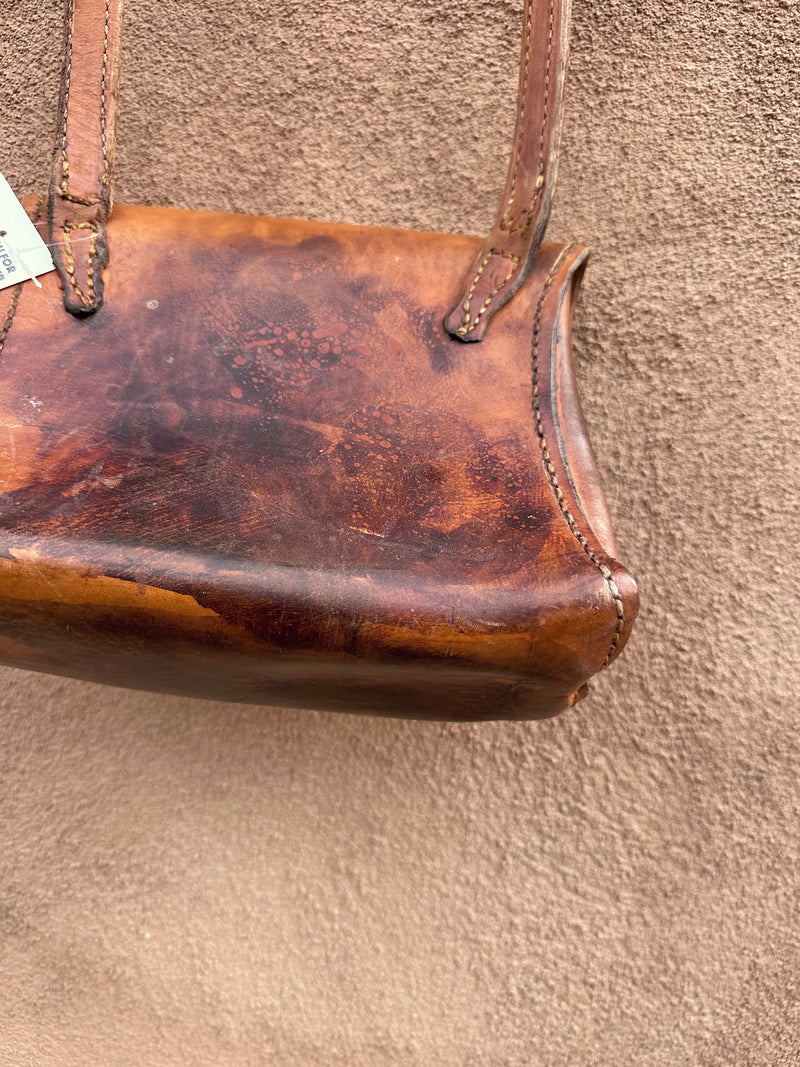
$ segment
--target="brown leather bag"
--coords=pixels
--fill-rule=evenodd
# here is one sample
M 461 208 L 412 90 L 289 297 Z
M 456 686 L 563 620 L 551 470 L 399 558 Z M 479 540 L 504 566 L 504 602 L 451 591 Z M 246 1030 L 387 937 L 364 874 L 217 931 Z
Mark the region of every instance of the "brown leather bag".
M 516 132 L 508 180 L 495 227 L 485 242 L 471 237 L 143 207 L 111 207 L 121 21 L 120 0 L 68 0 L 59 140 L 52 182 L 40 215 L 59 270 L 3 293 L 11 302 L 0 333 L 0 409 L 7 439 L 0 475 L 0 643 L 4 663 L 108 683 L 222 699 L 451 719 L 534 718 L 553 714 L 583 696 L 588 678 L 613 660 L 626 642 L 637 610 L 636 586 L 620 564 L 578 400 L 570 350 L 570 309 L 587 254 L 582 247 L 540 244 L 549 208 L 567 48 L 568 0 L 527 0 Z

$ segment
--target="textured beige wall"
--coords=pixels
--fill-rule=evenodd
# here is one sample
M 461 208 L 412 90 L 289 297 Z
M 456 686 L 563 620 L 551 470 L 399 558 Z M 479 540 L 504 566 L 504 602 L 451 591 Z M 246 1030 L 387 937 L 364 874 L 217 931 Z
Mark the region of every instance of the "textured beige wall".
M 0 699 L 0 1063 L 11 1067 L 333 1065 L 487 1067 L 796 1067 L 800 1060 L 800 804 L 798 797 L 798 396 L 798 4 L 776 0 L 676 4 L 670 0 L 575 0 L 573 50 L 560 181 L 551 232 L 594 247 L 575 330 L 585 404 L 624 555 L 640 579 L 644 611 L 627 653 L 574 712 L 542 724 L 461 726 L 383 721 L 169 699 L 4 671 Z M 511 122 L 519 0 L 206 2 L 129 0 L 119 199 L 482 232 L 495 209 Z M 43 187 L 54 127 L 58 40 L 56 1 L 2 0 L 3 92 L 0 165 L 19 191 Z

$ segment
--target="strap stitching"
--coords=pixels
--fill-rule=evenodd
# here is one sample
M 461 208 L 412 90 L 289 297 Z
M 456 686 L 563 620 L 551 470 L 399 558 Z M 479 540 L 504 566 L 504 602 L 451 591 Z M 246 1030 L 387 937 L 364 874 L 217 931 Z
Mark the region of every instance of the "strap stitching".
M 563 492 L 559 484 L 555 468 L 551 460 L 541 416 L 538 386 L 538 353 L 543 305 L 546 294 L 563 264 L 576 246 L 570 245 L 560 253 L 545 280 L 538 300 L 534 317 L 532 339 L 532 410 L 541 455 L 547 478 L 561 512 L 570 530 L 588 557 L 599 571 L 614 601 L 617 618 L 615 630 L 609 647 L 600 669 L 608 665 L 618 644 L 625 622 L 624 605 L 610 569 L 597 555 L 580 529 L 576 520 L 566 505 Z
M 92 198 L 86 197 L 81 197 L 68 193 L 60 193 L 60 198 L 70 203 L 77 204 L 89 207 L 94 207 L 102 203 L 101 198 L 97 197 Z
M 530 225 L 534 216 L 536 203 L 545 183 L 544 141 L 549 111 L 549 102 L 551 87 L 551 71 L 555 5 L 555 0 L 551 0 L 549 11 L 548 41 L 545 70 L 545 89 L 543 101 L 543 114 L 539 145 L 538 173 L 532 197 L 520 223 L 515 226 L 511 218 L 511 208 L 515 199 L 518 173 L 521 160 L 523 133 L 522 129 L 526 106 L 531 28 L 530 16 L 526 24 L 526 45 L 523 82 L 524 88 L 519 120 L 520 132 L 517 142 L 517 150 L 510 196 L 503 218 L 500 223 L 501 229 L 511 234 L 524 232 Z M 532 0 L 527 12 L 532 12 Z
M 94 260 L 99 232 L 96 226 L 90 222 L 72 223 L 67 221 L 62 228 L 64 243 L 66 267 L 72 290 L 85 307 L 89 307 L 95 302 L 96 296 L 94 282 Z M 70 236 L 74 230 L 83 230 L 88 229 L 92 231 L 89 246 L 87 266 L 87 289 L 88 295 L 82 291 L 78 285 L 75 272 L 75 265 Z
M 75 0 L 68 0 L 67 64 L 66 69 L 64 97 L 64 107 L 60 135 L 61 164 L 62 176 L 59 188 L 61 197 L 74 203 L 92 207 L 100 198 L 84 198 L 68 193 L 69 165 L 67 150 L 67 135 L 73 54 L 74 34 Z M 108 185 L 109 179 L 108 128 L 106 100 L 106 86 L 108 74 L 111 0 L 105 0 L 104 37 L 101 78 L 100 109 L 101 144 L 103 167 L 101 182 L 104 187 Z
M 110 16 L 110 0 L 106 0 L 105 5 L 104 39 L 102 69 L 100 118 L 101 126 L 101 141 L 103 161 L 103 171 L 101 182 L 104 187 L 108 185 L 109 172 L 108 157 L 107 126 L 106 97 L 106 84 L 108 65 L 109 28 Z
M 67 186 L 69 175 L 69 164 L 67 156 L 67 129 L 72 66 L 75 6 L 75 0 L 68 0 L 67 17 L 68 21 L 67 42 L 67 61 L 65 81 L 62 123 L 60 134 L 61 150 L 61 162 L 62 178 L 60 184 L 60 192 L 62 196 L 67 196 Z
M 488 309 L 494 298 L 505 286 L 513 276 L 519 263 L 519 257 L 492 248 L 485 256 L 480 264 L 467 293 L 463 305 L 464 313 L 461 326 L 456 331 L 459 335 L 463 336 L 476 327 Z M 507 259 L 512 262 L 512 268 L 504 279 L 500 282 L 496 288 L 492 289 L 474 318 L 470 322 L 470 304 L 479 280 L 492 256 L 496 256 Z
M 520 89 L 520 104 L 518 125 L 519 129 L 516 138 L 516 149 L 513 175 L 509 199 L 503 221 L 504 223 L 508 216 L 516 194 L 517 177 L 521 160 L 523 137 L 522 133 L 527 105 L 527 95 L 529 76 L 529 63 L 532 32 L 532 16 L 534 0 L 529 0 L 526 4 L 525 39 L 525 46 L 522 82 Z
M 95 304 L 96 297 L 94 277 L 95 273 L 95 257 L 100 229 L 92 222 L 74 223 L 66 220 L 62 228 L 66 269 L 72 291 L 86 308 Z M 61 198 L 73 204 L 94 207 L 102 202 L 102 197 L 82 197 L 68 192 L 69 166 L 67 151 L 67 136 L 73 55 L 75 7 L 75 0 L 68 0 L 67 60 L 65 81 L 63 114 L 60 135 L 62 176 L 59 188 Z M 108 117 L 106 103 L 106 86 L 108 74 L 111 0 L 105 0 L 105 7 L 100 95 L 100 123 L 103 166 L 101 184 L 105 187 L 109 182 Z M 70 236 L 74 230 L 92 230 L 87 256 L 87 293 L 83 292 L 77 282 L 74 256 Z M 3 342 L 10 326 L 8 317 L 0 334 Z M 11 317 L 16 310 L 15 305 Z
M 555 14 L 555 0 L 550 0 L 548 40 L 546 60 L 542 123 L 539 144 L 539 170 L 533 195 L 521 223 L 514 225 L 510 213 L 515 199 L 523 145 L 524 122 L 527 106 L 532 25 L 533 0 L 529 0 L 526 6 L 525 39 L 522 80 L 520 95 L 521 99 L 511 191 L 504 215 L 500 222 L 500 229 L 511 235 L 522 233 L 528 229 L 533 219 L 537 202 L 545 183 L 544 141 L 548 118 L 551 87 L 551 72 Z M 464 300 L 462 324 L 455 332 L 463 337 L 477 326 L 495 299 L 508 285 L 517 274 L 520 257 L 493 250 L 484 257 L 470 285 Z M 492 290 L 474 317 L 470 319 L 471 303 L 477 285 L 492 254 L 502 256 L 512 261 L 513 267 L 496 288 Z

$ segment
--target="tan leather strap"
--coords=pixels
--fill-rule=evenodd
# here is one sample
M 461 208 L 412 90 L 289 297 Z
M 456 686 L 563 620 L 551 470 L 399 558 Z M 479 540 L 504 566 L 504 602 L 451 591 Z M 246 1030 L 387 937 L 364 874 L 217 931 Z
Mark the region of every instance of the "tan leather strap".
M 492 317 L 517 291 L 527 275 L 543 237 L 549 213 L 554 183 L 562 97 L 567 63 L 570 0 L 526 0 L 515 137 L 505 191 L 495 224 L 471 266 L 463 285 L 460 299 L 444 321 L 448 332 L 464 341 L 480 341 Z
M 58 147 L 50 190 L 50 234 L 55 262 L 62 276 L 66 308 L 76 314 L 90 314 L 102 304 L 102 271 L 108 260 L 105 226 L 111 209 L 115 124 L 119 84 L 122 0 L 66 0 L 65 58 L 62 85 Z M 480 341 L 492 316 L 514 295 L 526 276 L 544 234 L 554 183 L 561 103 L 567 59 L 570 0 L 525 0 L 517 117 L 514 142 L 505 191 L 496 222 L 469 271 L 459 301 L 444 321 L 448 332 L 464 341 Z
M 103 286 L 102 271 L 107 263 L 106 222 L 111 209 L 115 129 L 119 79 L 122 0 L 66 0 L 65 54 L 62 78 L 58 143 L 49 194 L 49 224 L 53 258 L 62 278 L 66 309 L 76 314 L 89 314 L 101 306 Z

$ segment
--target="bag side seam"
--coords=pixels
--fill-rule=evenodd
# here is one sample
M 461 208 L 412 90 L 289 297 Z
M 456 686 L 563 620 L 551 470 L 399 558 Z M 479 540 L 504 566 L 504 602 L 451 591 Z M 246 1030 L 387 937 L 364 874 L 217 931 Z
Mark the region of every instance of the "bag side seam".
M 610 646 L 600 668 L 605 668 L 609 663 L 619 642 L 625 623 L 624 605 L 610 569 L 594 551 L 565 502 L 556 471 L 552 462 L 541 417 L 538 381 L 538 346 L 540 337 L 542 312 L 545 298 L 563 264 L 574 248 L 574 243 L 561 251 L 545 279 L 537 303 L 534 316 L 532 336 L 532 408 L 535 430 L 547 479 L 562 515 L 569 529 L 587 556 L 598 570 L 614 601 L 617 619 Z

